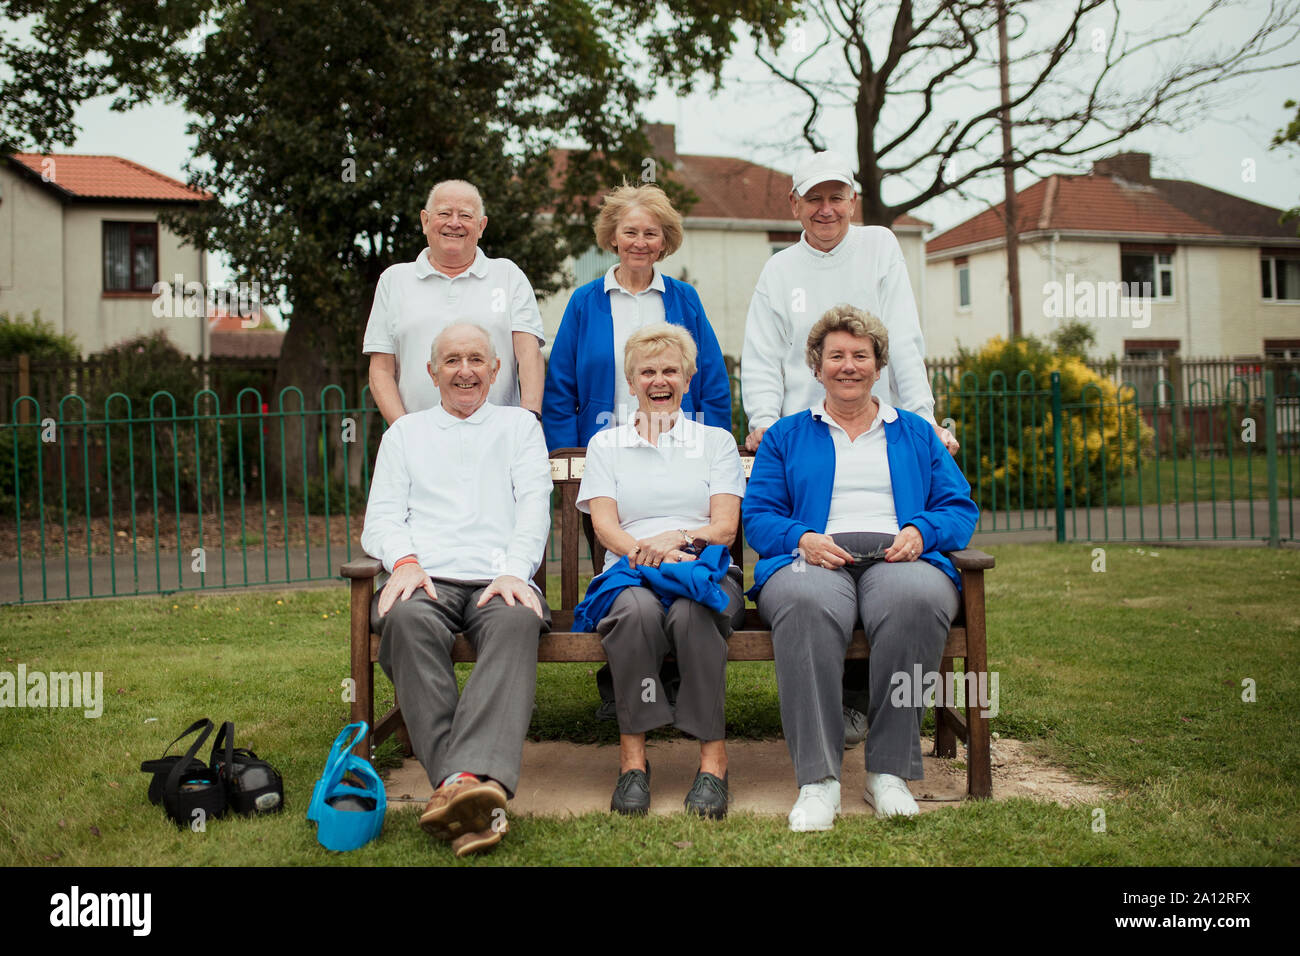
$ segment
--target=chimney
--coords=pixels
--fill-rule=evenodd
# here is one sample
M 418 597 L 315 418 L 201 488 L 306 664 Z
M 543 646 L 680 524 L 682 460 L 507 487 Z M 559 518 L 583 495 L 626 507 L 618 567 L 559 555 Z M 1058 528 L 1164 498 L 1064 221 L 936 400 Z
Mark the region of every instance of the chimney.
M 1147 184 L 1151 183 L 1150 168 L 1150 154 L 1142 152 L 1127 152 L 1118 154 L 1096 161 L 1093 165 L 1093 173 L 1097 175 L 1115 176 L 1134 183 Z
M 646 134 L 656 155 L 674 165 L 679 161 L 675 146 L 675 124 L 649 123 L 645 129 Z

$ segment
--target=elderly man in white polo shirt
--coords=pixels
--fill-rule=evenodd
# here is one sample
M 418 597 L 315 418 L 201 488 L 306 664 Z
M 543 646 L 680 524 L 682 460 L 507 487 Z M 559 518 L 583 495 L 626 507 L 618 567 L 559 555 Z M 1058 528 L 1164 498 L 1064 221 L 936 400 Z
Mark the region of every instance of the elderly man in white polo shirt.
M 504 807 L 517 786 L 524 738 L 533 707 L 539 634 L 549 626 L 549 611 L 531 579 L 541 562 L 550 528 L 551 479 L 546 445 L 540 424 L 524 409 L 494 405 L 486 400 L 501 365 L 488 332 L 476 325 L 458 322 L 442 330 L 434 340 L 427 372 L 441 395 L 439 405 L 400 417 L 385 433 L 378 453 L 361 542 L 367 552 L 380 558 L 391 576 L 372 604 L 371 625 L 382 637 L 379 662 L 393 682 L 415 753 L 436 789 L 419 822 L 430 834 L 451 842 L 458 857 L 499 843 L 505 828 Z M 450 654 L 457 633 L 463 633 L 476 651 L 477 663 L 460 696 Z
M 880 317 L 889 331 L 890 359 L 872 393 L 884 403 L 918 414 L 932 425 L 950 453 L 956 454 L 959 445 L 951 433 L 935 423 L 933 398 L 924 363 L 925 347 L 906 267 L 897 238 L 886 227 L 852 225 L 857 200 L 852 167 L 840 153 L 825 150 L 805 158 L 792 175 L 791 211 L 804 228 L 799 242 L 769 257 L 758 279 L 747 316 L 741 368 L 742 396 L 749 427 L 746 446 L 756 451 L 767 428 L 781 417 L 807 410 L 825 398 L 825 390 L 812 374 L 805 361 L 805 342 L 814 323 L 835 305 L 848 304 Z M 866 732 L 866 663 L 853 661 L 845 665 L 845 746 L 860 744 Z
M 546 338 L 533 290 L 526 276 L 511 260 L 488 258 L 477 246 L 487 224 L 482 198 L 472 183 L 450 179 L 433 186 L 420 218 L 428 245 L 414 261 L 391 266 L 380 276 L 363 342 L 363 353 L 370 355 L 369 384 L 383 418 L 390 425 L 407 412 L 420 411 L 437 404 L 439 395 L 424 370 L 434 336 L 457 320 L 477 323 L 490 332 L 496 352 L 506 359 L 488 398 L 493 404 L 519 406 L 540 415 L 545 373 L 541 348 Z

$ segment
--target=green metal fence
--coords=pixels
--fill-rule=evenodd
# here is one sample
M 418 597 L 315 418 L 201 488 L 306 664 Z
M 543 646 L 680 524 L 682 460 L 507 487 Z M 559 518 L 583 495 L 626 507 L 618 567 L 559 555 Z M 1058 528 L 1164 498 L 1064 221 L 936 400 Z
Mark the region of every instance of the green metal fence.
M 1266 541 L 1273 545 L 1296 538 L 1296 497 L 1300 490 L 1300 374 L 1289 372 L 1277 388 L 1271 370 L 1262 376 L 1262 392 L 1244 378 L 1233 378 L 1217 395 L 1206 380 L 1190 381 L 1180 396 L 1168 380 L 1152 382 L 1145 397 L 1132 385 L 1088 382 L 1073 401 L 1065 401 L 1060 372 L 1053 372 L 1046 388 L 1025 370 L 1011 383 L 998 371 L 984 383 L 968 372 L 954 384 L 944 375 L 935 375 L 936 417 L 951 428 L 961 443 L 958 459 L 981 509 L 980 532 L 1051 531 L 1057 541 Z
M 0 604 L 160 593 L 335 579 L 339 563 L 355 557 L 374 457 L 384 425 L 366 389 L 351 403 L 341 387 L 331 384 L 310 401 L 299 388 L 286 388 L 270 402 L 253 388 L 242 389 L 228 409 L 206 388 L 184 404 L 162 391 L 137 408 L 126 394 L 113 393 L 94 409 L 79 395 L 67 395 L 50 408 L 25 395 L 13 402 L 8 423 L 0 424 Z M 1057 372 L 1044 388 L 1026 372 L 1010 383 L 998 372 L 984 383 L 968 372 L 955 383 L 936 375 L 937 416 L 948 423 L 962 444 L 958 458 L 981 509 L 980 532 L 1029 532 L 1060 541 L 1295 541 L 1300 471 L 1300 374 L 1289 373 L 1278 388 L 1266 373 L 1263 392 L 1238 379 L 1216 396 L 1203 382 L 1191 382 L 1180 397 L 1162 380 L 1141 397 L 1131 385 L 1089 384 L 1070 402 Z M 559 561 L 555 531 L 547 560 Z

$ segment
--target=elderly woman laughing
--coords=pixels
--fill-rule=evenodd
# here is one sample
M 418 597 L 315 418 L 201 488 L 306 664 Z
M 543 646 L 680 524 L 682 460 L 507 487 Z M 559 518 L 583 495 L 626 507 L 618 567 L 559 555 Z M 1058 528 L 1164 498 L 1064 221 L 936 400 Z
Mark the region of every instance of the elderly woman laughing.
M 728 798 L 724 711 L 728 636 L 743 617 L 740 570 L 732 566 L 727 548 L 735 538 L 744 488 L 743 468 L 731 432 L 697 422 L 683 411 L 683 398 L 694 372 L 696 350 L 692 337 L 681 327 L 659 322 L 631 334 L 625 348 L 626 387 L 639 406 L 633 422 L 595 435 L 589 443 L 577 507 L 591 514 L 598 538 L 606 550 L 605 571 L 591 583 L 583 603 L 575 612 L 575 629 L 592 626 L 600 634 L 612 673 L 620 735 L 620 773 L 610 809 L 627 814 L 645 814 L 650 806 L 650 773 L 645 744 L 646 731 L 670 724 L 700 740 L 700 768 L 685 802 L 687 810 L 713 819 L 726 815 Z M 662 661 L 670 651 L 676 654 L 682 678 L 674 706 L 667 698 L 659 678 Z
M 789 818 L 791 830 L 828 830 L 839 812 L 843 730 L 841 683 L 845 653 L 859 619 L 871 646 L 865 798 L 880 817 L 919 812 L 905 781 L 923 777 L 919 732 L 924 707 L 894 706 L 889 693 L 893 674 L 937 669 L 950 624 L 959 607 L 959 576 L 944 553 L 967 546 L 979 514 L 966 480 L 929 423 L 872 397 L 871 391 L 888 359 L 888 333 L 878 318 L 845 304 L 831 309 L 810 329 L 804 358 L 827 392 L 824 402 L 774 423 L 760 445 L 743 505 L 745 536 L 761 558 L 754 571 L 759 612 L 771 628 L 783 727 L 801 792 Z

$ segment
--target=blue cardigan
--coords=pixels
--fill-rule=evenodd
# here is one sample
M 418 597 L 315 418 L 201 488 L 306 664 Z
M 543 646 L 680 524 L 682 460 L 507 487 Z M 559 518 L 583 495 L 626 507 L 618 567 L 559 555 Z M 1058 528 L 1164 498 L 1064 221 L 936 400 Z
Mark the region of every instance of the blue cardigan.
M 593 434 L 616 423 L 614 396 L 609 393 L 614 374 L 614 350 L 611 305 L 602 276 L 574 290 L 554 340 L 546 375 L 542 420 L 548 450 L 586 446 Z M 664 275 L 663 303 L 667 322 L 685 327 L 698 347 L 697 369 L 682 400 L 682 411 L 701 414 L 702 423 L 731 430 L 731 402 L 729 380 L 722 352 L 694 287 Z
M 754 597 L 773 572 L 793 562 L 800 537 L 807 532 L 825 533 L 835 472 L 835 449 L 828 425 L 806 410 L 780 419 L 763 435 L 741 508 L 746 541 L 760 554 L 750 595 Z M 961 580 L 952 563 L 942 552 L 962 549 L 968 545 L 980 512 L 970 495 L 970 485 L 928 422 L 911 412 L 899 409 L 896 421 L 883 423 L 895 510 L 900 528 L 912 524 L 922 535 L 924 550 L 921 559 L 943 570 L 959 589 Z
M 608 613 L 619 593 L 627 587 L 638 586 L 647 587 L 657 593 L 666 612 L 678 597 L 687 597 L 719 613 L 725 612 L 729 602 L 719 585 L 731 566 L 730 550 L 721 545 L 708 545 L 694 561 L 666 562 L 656 568 L 643 565 L 631 568 L 626 555 L 590 582 L 584 600 L 574 609 L 573 628 L 575 632 L 595 632 L 600 622 Z

